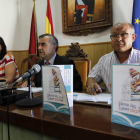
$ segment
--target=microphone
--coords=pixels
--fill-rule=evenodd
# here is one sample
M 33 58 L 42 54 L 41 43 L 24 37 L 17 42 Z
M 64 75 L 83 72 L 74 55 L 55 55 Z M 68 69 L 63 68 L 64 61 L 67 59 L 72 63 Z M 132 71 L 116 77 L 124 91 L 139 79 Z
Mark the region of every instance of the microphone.
M 36 64 L 34 65 L 33 65 L 31 69 L 30 69 L 21 77 L 16 80 L 17 81 L 12 84 L 13 87 L 25 79 L 34 75 L 40 71 L 41 70 L 40 65 Z

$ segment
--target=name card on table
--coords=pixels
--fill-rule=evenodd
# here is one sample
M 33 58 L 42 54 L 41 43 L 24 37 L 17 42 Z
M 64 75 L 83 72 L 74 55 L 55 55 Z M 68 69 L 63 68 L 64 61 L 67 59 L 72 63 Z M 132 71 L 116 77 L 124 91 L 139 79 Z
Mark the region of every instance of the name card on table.
M 111 82 L 112 88 L 112 103 L 111 116 L 111 120 L 112 122 L 124 125 L 138 129 L 140 129 L 140 65 L 126 64 L 122 64 L 116 65 L 118 64 L 113 64 L 112 67 L 112 84 Z
M 46 66 L 42 66 L 42 71 L 43 95 L 43 110 L 55 111 L 58 112 L 70 115 L 70 111 L 69 107 L 72 107 L 73 105 L 73 65 L 54 65 L 50 66 L 44 65 Z

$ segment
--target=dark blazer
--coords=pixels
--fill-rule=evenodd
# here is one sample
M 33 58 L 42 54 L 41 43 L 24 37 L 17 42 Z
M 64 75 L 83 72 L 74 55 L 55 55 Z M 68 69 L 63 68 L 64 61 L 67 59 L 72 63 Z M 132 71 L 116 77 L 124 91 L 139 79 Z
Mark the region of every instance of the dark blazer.
M 82 83 L 81 78 L 77 71 L 75 67 L 75 64 L 73 60 L 71 59 L 69 59 L 63 56 L 58 56 L 60 55 L 56 54 L 56 57 L 54 61 L 54 65 L 68 65 L 72 64 L 73 66 L 73 90 L 76 91 L 81 91 L 82 89 Z M 41 70 L 40 72 L 36 74 L 33 81 L 35 84 L 35 86 L 40 87 L 42 84 L 42 75 Z M 44 65 L 44 59 L 39 61 L 36 63 L 40 65 L 40 66 Z

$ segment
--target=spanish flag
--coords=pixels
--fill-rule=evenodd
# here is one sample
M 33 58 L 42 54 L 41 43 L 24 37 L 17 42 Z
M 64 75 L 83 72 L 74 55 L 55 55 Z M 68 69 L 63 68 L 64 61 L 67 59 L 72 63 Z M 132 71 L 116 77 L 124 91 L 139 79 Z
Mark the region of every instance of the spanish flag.
M 36 19 L 35 4 L 35 0 L 34 2 L 32 14 L 31 26 L 30 33 L 30 37 L 29 50 L 29 54 L 38 54 L 38 50 L 37 45 L 38 47 L 37 33 L 37 28 Z
M 47 0 L 47 5 L 46 18 L 45 32 L 46 33 L 54 35 L 53 24 L 51 12 L 50 1 L 51 0 Z

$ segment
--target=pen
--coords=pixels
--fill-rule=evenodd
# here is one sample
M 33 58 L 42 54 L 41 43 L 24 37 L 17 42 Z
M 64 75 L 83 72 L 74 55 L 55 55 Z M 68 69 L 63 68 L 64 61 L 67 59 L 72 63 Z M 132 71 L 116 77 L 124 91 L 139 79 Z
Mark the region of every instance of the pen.
M 102 87 L 101 87 L 97 89 L 102 89 Z M 95 91 L 95 89 L 92 90 Z

